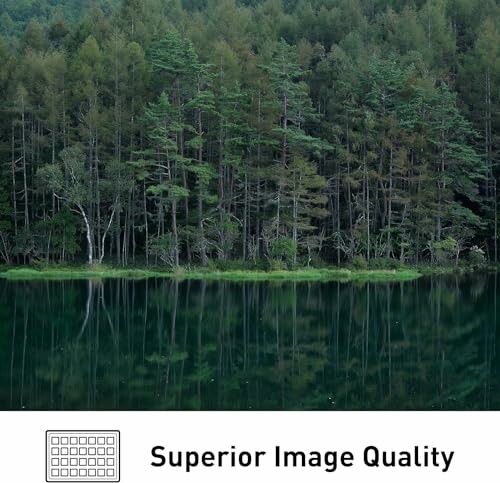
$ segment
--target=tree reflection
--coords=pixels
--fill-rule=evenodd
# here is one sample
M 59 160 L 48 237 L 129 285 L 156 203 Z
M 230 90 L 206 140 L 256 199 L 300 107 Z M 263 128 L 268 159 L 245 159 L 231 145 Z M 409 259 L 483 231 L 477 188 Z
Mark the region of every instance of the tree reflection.
M 143 280 L 0 282 L 0 407 L 4 409 L 422 409 L 500 409 L 496 339 L 498 275 L 473 275 L 465 277 L 431 277 L 412 282 L 383 284 L 327 283 L 239 283 L 151 279 Z

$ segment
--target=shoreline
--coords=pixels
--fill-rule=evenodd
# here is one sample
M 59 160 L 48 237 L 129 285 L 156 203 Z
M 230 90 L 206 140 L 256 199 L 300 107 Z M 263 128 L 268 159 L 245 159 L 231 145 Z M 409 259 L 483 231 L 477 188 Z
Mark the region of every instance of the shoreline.
M 100 279 L 111 278 L 139 279 L 154 278 L 166 278 L 182 280 L 213 280 L 246 281 L 342 281 L 391 282 L 415 280 L 425 275 L 463 273 L 464 269 L 437 267 L 410 267 L 405 269 L 385 270 L 358 270 L 351 268 L 333 268 L 263 271 L 265 270 L 227 270 L 227 271 L 203 269 L 182 269 L 175 271 L 152 269 L 130 268 L 115 268 L 103 266 L 90 268 L 86 267 L 43 268 L 39 269 L 26 267 L 14 267 L 0 273 L 0 278 L 13 281 L 46 280 Z

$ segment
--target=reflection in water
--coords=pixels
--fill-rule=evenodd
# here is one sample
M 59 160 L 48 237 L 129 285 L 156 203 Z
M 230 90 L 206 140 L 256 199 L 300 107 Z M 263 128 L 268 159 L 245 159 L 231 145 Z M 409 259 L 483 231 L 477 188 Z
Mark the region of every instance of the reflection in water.
M 249 283 L 157 280 L 141 280 L 0 282 L 0 409 L 351 409 L 500 409 L 499 361 L 496 356 L 498 275 L 477 275 L 465 277 L 431 277 L 412 282 L 384 284 L 326 283 Z

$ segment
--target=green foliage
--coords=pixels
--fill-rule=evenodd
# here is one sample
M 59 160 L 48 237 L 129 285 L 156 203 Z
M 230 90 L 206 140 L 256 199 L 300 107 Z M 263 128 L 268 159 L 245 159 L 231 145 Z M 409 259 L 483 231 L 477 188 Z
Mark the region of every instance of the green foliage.
M 6 184 L 4 181 L 0 181 L 0 258 L 4 263 L 8 264 L 11 262 L 12 250 L 12 236 L 13 234 L 11 216 L 12 207 L 10 202 Z M 5 180 L 5 176 L 1 178 Z
M 371 259 L 369 263 L 367 264 L 370 270 L 400 270 L 404 268 L 404 264 L 399 260 L 392 258 L 374 258 L 376 259 Z M 353 262 L 354 264 L 354 259 Z
M 435 241 L 431 244 L 434 257 L 437 262 L 445 264 L 449 262 L 456 255 L 458 248 L 458 241 L 451 237 L 445 239 L 440 241 Z
M 60 162 L 57 164 L 47 165 L 40 168 L 37 173 L 38 182 L 40 187 L 48 192 L 52 191 L 69 203 L 78 206 L 82 206 L 88 201 L 90 178 L 89 173 L 86 168 L 84 154 L 80 147 L 73 147 L 62 150 L 60 156 Z
M 361 255 L 357 255 L 355 256 L 354 256 L 351 262 L 351 265 L 354 269 L 359 270 L 367 270 L 368 268 L 368 263 L 366 259 Z
M 282 262 L 289 268 L 293 266 L 295 259 L 297 250 L 297 246 L 295 242 L 291 238 L 280 237 L 272 242 L 271 247 L 271 256 L 274 261 Z
M 485 254 L 484 250 L 483 250 L 476 245 L 475 245 L 470 248 L 468 255 L 468 259 L 470 263 L 474 266 L 482 266 L 485 264 L 486 260 Z
M 89 12 L 91 5 L 102 9 L 108 13 L 119 4 L 119 0 L 98 0 L 91 3 L 78 0 L 4 0 L 2 5 L 3 11 L 0 21 L 0 34 L 5 34 L 14 36 L 19 35 L 30 21 L 35 18 L 44 24 L 50 24 L 56 22 L 58 18 L 63 18 L 68 22 L 75 22 Z
M 240 233 L 240 227 L 236 220 L 235 220 L 228 215 L 219 216 L 221 217 L 208 225 L 207 235 L 210 240 L 210 243 L 217 255 L 217 260 L 227 261 L 230 257 Z
M 51 244 L 52 250 L 57 253 L 62 253 L 72 256 L 78 252 L 80 248 L 78 241 L 78 218 L 65 207 L 50 219 L 51 237 L 52 237 Z M 64 254 L 63 254 L 62 258 L 64 261 Z
M 176 264 L 176 254 L 178 247 L 174 238 L 171 233 L 169 233 L 162 236 L 152 237 L 149 241 L 148 249 L 149 255 L 159 259 L 162 263 L 170 267 L 174 267 Z

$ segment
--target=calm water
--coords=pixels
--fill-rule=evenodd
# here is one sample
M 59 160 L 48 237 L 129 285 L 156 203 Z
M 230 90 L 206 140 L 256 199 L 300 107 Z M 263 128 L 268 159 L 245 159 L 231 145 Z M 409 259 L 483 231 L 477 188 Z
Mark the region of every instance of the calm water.
M 0 409 L 161 409 L 500 409 L 500 356 L 496 353 L 499 287 L 496 275 L 475 275 L 462 278 L 450 277 L 423 278 L 414 282 L 383 284 L 327 283 L 250 283 L 152 280 L 0 282 Z

